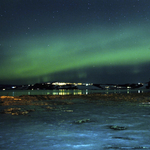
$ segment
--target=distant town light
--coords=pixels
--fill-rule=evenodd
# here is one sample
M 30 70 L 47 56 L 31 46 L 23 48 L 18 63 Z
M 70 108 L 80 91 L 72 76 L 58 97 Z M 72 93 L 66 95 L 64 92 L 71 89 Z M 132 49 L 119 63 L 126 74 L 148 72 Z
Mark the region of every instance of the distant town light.
M 82 85 L 82 83 L 77 83 L 78 85 Z
M 145 85 L 142 83 L 138 83 L 138 85 Z
M 108 87 L 110 86 L 105 86 L 106 89 L 110 88 Z
M 57 85 L 62 86 L 67 84 L 63 82 L 54 82 L 56 83 L 52 83 L 52 85 Z

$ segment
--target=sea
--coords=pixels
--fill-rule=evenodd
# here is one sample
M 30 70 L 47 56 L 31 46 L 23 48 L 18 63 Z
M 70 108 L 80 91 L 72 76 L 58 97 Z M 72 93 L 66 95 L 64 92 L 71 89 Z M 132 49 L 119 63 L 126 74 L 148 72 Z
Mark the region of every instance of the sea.
M 70 104 L 64 103 L 65 104 L 45 105 L 47 106 L 42 105 L 10 106 L 0 106 L 0 113 L 5 109 L 12 108 L 19 108 L 27 110 L 34 109 L 35 111 L 31 112 L 27 115 L 22 115 L 0 114 L 0 150 L 119 150 L 146 149 L 150 150 L 150 107 L 149 103 L 145 104 L 129 102 L 124 102 L 106 101 L 100 98 L 99 100 L 94 100 L 94 96 L 92 101 L 80 98 L 71 99 L 62 99 L 65 101 L 71 102 Z M 36 91 L 2 91 L 0 94 L 3 95 L 17 96 L 22 95 L 35 95 L 40 94 L 47 95 L 52 94 L 50 95 L 84 94 L 88 94 L 92 92 L 101 93 L 110 93 L 114 92 L 118 93 L 120 92 L 124 93 L 138 92 L 136 93 L 145 92 L 149 92 L 146 90 L 136 89 L 138 90 L 109 91 L 111 90 L 106 91 L 72 90 L 60 90 L 46 91 L 42 90 Z M 43 102 L 48 103 L 50 100 L 43 100 Z M 121 130 L 119 130 L 111 127 L 117 127 Z M 50 108 L 53 107 L 53 110 L 46 108 Z
M 150 89 L 143 89 L 139 88 L 141 89 L 120 89 L 108 90 L 110 89 L 102 90 L 90 90 L 86 89 L 82 90 L 78 89 L 70 90 L 65 89 L 53 90 L 3 90 L 5 91 L 1 90 L 0 92 L 0 96 L 13 96 L 30 95 L 78 95 L 87 94 L 100 93 L 104 94 L 115 93 L 128 93 L 126 94 L 133 93 L 142 93 L 150 91 Z

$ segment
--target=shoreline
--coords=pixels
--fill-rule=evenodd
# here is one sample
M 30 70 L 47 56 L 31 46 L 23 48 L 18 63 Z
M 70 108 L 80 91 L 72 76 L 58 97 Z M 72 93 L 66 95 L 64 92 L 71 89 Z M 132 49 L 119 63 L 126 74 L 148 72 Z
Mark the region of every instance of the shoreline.
M 81 103 L 81 106 L 89 106 L 93 104 L 97 106 L 111 106 L 118 105 L 118 106 L 126 104 L 133 105 L 131 106 L 136 105 L 149 107 L 150 105 L 150 92 L 146 93 L 134 93 L 126 94 L 122 93 L 116 94 L 113 93 L 109 94 L 102 94 L 98 93 L 85 95 L 58 95 L 32 95 L 12 96 L 0 96 L 0 114 L 22 115 L 29 115 L 30 112 L 39 111 L 39 110 L 46 111 L 57 111 L 59 110 L 65 112 L 70 113 L 74 112 L 72 106 L 75 107 L 80 105 Z M 68 107 L 72 107 L 69 110 Z
M 102 100 L 103 101 L 112 101 L 119 102 L 124 101 L 131 102 L 146 103 L 150 102 L 150 92 L 146 92 L 148 93 L 115 93 L 105 94 L 97 93 L 91 94 L 85 95 L 87 94 L 77 95 L 30 95 L 12 96 L 0 96 L 0 106 L 17 105 L 33 105 L 33 103 L 46 100 L 53 101 L 51 100 L 62 101 L 66 101 L 66 100 L 71 102 L 73 100 L 78 99 L 83 100 L 87 100 L 90 102 L 97 102 Z

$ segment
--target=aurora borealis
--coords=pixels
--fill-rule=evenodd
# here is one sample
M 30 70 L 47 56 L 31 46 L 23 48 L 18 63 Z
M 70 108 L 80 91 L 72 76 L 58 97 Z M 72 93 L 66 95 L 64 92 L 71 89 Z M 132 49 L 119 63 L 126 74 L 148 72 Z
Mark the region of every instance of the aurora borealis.
M 25 0 L 8 0 L 0 2 L 0 53 L 0 83 L 23 84 L 41 82 L 52 81 L 83 82 L 111 83 L 144 82 L 150 79 L 150 0 Z

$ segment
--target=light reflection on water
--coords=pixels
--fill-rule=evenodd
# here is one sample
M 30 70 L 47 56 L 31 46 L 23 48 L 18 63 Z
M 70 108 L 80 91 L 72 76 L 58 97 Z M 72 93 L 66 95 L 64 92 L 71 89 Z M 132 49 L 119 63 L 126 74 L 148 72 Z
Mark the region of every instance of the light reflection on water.
M 115 90 L 117 89 L 113 90 L 87 90 L 89 89 L 83 90 L 78 90 L 80 89 L 72 90 L 61 89 L 59 90 L 10 90 L 0 91 L 0 96 L 12 96 L 29 95 L 80 95 L 84 94 L 88 95 L 86 94 L 99 93 L 105 94 L 114 93 L 128 93 L 126 94 L 133 93 L 143 93 L 149 91 L 148 89 L 136 89 L 132 90 L 134 89 L 120 90 Z

